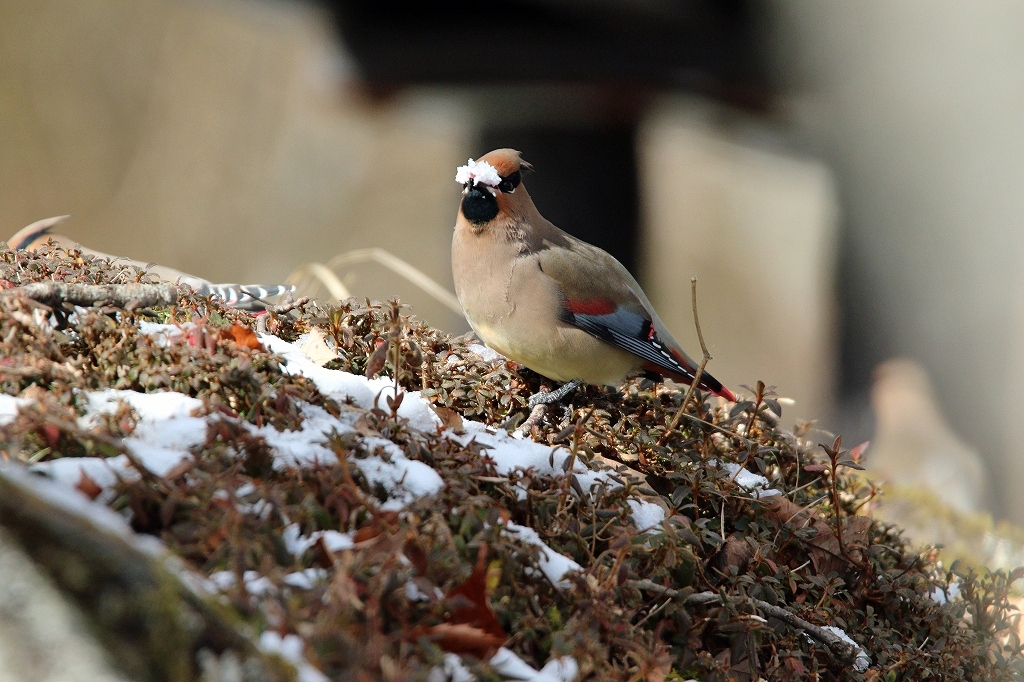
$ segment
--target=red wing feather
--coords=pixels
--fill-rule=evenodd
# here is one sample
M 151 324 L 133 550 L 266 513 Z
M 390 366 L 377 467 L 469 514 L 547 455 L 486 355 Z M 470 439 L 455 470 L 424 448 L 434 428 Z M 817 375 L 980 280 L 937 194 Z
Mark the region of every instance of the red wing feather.
M 590 300 L 567 300 L 565 303 L 565 309 L 574 314 L 580 315 L 599 316 L 611 314 L 615 312 L 617 306 L 614 302 L 596 299 Z
M 646 316 L 603 300 L 573 301 L 569 300 L 564 303 L 562 319 L 601 340 L 632 353 L 644 361 L 643 367 L 648 370 L 684 383 L 692 382 L 696 368 L 680 351 L 666 344 L 659 338 L 652 321 Z M 702 373 L 700 387 L 734 402 L 736 397 L 709 373 Z

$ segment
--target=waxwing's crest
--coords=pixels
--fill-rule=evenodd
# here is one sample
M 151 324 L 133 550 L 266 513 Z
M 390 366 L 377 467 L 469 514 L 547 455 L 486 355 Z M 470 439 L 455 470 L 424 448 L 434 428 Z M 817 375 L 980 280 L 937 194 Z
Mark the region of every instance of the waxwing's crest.
M 478 159 L 477 163 L 483 162 L 492 166 L 498 173 L 503 178 L 507 177 L 518 171 L 529 169 L 533 169 L 531 165 L 522 159 L 520 152 L 514 149 L 505 148 L 495 150 L 488 153 Z

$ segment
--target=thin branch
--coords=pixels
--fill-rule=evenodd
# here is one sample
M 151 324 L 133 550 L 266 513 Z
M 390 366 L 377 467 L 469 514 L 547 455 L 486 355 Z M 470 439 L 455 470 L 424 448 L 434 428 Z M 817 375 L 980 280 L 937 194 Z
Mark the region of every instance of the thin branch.
M 529 416 L 520 426 L 517 430 L 524 435 L 530 434 L 532 427 L 541 423 L 546 413 L 547 408 L 547 404 L 543 403 L 539 403 L 534 406 Z
M 749 601 L 760 611 L 767 616 L 780 620 L 794 628 L 805 632 L 810 636 L 824 645 L 841 661 L 852 663 L 862 651 L 858 647 L 850 644 L 834 633 L 811 623 L 783 608 L 758 599 L 748 597 Z M 722 603 L 722 596 L 714 592 L 695 593 L 685 596 L 680 591 L 660 585 L 648 579 L 629 581 L 636 588 L 674 598 L 682 598 L 684 606 L 693 606 Z
M 169 283 L 149 284 L 136 283 L 103 285 L 55 282 L 35 282 L 7 290 L 2 294 L 8 296 L 21 296 L 57 309 L 64 302 L 82 306 L 93 306 L 101 303 L 105 303 L 130 310 L 141 307 L 170 306 L 177 304 L 180 290 L 174 285 Z
M 286 314 L 297 308 L 304 306 L 312 300 L 311 297 L 303 296 L 296 300 L 292 299 L 291 291 L 287 291 L 285 295 L 285 299 L 281 304 L 277 305 L 255 295 L 244 289 L 240 288 L 238 292 L 263 304 L 268 312 L 279 315 Z
M 687 406 L 697 389 L 704 370 L 707 364 L 712 358 L 706 346 L 699 322 L 697 302 L 697 278 L 692 276 L 691 281 L 692 305 L 694 321 L 702 352 L 702 359 L 691 383 L 678 410 L 666 430 L 659 444 L 663 444 L 674 429 L 684 414 Z

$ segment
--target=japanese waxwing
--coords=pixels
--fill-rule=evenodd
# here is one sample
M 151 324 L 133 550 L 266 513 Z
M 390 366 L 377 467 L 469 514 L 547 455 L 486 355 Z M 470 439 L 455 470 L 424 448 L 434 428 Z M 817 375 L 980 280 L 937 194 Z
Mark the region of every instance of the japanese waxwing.
M 71 216 L 65 215 L 37 221 L 20 230 L 6 241 L 11 249 L 35 251 L 53 241 L 56 245 L 66 249 L 73 248 L 95 257 L 127 264 L 146 271 L 164 281 L 186 284 L 193 288 L 199 295 L 217 295 L 229 306 L 245 310 L 262 310 L 265 306 L 263 299 L 281 295 L 293 291 L 295 287 L 288 285 L 258 285 L 216 284 L 195 276 L 164 266 L 144 263 L 126 258 L 107 254 L 83 246 L 67 236 L 51 232 L 54 227 Z
M 648 374 L 691 384 L 697 367 L 663 325 L 640 286 L 623 265 L 603 250 L 570 236 L 541 216 L 522 182 L 522 171 L 531 168 L 514 149 L 498 149 L 457 169 L 456 181 L 465 186 L 453 236 L 452 261 L 456 294 L 475 333 L 492 349 L 550 379 L 569 383 L 562 389 L 531 400 L 531 404 L 558 399 L 581 384 L 617 385 L 631 375 Z M 705 371 L 698 386 L 734 402 L 735 395 Z

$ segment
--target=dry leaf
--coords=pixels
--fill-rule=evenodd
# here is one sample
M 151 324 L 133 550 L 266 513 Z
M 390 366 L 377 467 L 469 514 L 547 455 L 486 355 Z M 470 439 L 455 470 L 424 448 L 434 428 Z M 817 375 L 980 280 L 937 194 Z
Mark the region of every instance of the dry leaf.
M 306 339 L 301 346 L 301 350 L 305 353 L 310 360 L 319 366 L 323 366 L 335 359 L 339 357 L 337 352 L 328 346 L 324 332 L 318 327 L 312 327 Z
M 808 541 L 808 553 L 817 574 L 826 575 L 833 571 L 839 572 L 852 560 L 859 561 L 862 555 L 860 549 L 867 545 L 871 523 L 870 518 L 865 516 L 854 516 L 846 520 L 843 531 L 843 543 L 849 557 L 843 557 L 839 549 L 839 542 L 831 523 L 826 521 L 816 514 L 792 502 L 783 496 L 775 496 L 770 499 L 767 506 L 767 514 L 776 524 L 792 523 L 799 527 L 812 526 L 817 532 L 816 536 Z
M 256 335 L 250 328 L 234 323 L 230 327 L 220 330 L 218 336 L 220 340 L 230 340 L 235 342 L 238 346 L 255 350 L 264 350 Z
M 79 480 L 75 487 L 84 494 L 91 500 L 95 500 L 104 490 L 90 477 L 83 471 L 81 471 Z
M 843 529 L 843 544 L 848 556 L 842 556 L 834 529 L 823 521 L 818 521 L 814 524 L 818 532 L 815 538 L 809 541 L 810 547 L 808 553 L 817 573 L 824 576 L 831 572 L 840 572 L 851 560 L 858 561 L 862 558 L 861 549 L 866 545 L 871 524 L 871 518 L 864 516 L 854 516 L 846 520 Z
M 472 574 L 465 582 L 450 591 L 444 598 L 450 609 L 450 617 L 448 622 L 428 627 L 416 627 L 412 633 L 413 638 L 424 636 L 428 637 L 444 650 L 454 653 L 472 655 L 483 660 L 489 659 L 508 639 L 489 603 L 487 596 L 488 565 L 486 561 L 487 553 L 487 544 L 481 544 L 476 565 Z
M 460 654 L 468 654 L 483 660 L 490 658 L 505 642 L 508 638 L 504 634 L 496 635 L 489 632 L 480 627 L 464 623 L 442 623 L 426 628 L 417 628 L 419 636 L 426 636 L 442 649 L 449 652 Z
M 374 378 L 384 367 L 387 358 L 388 344 L 384 339 L 377 338 L 376 343 L 376 348 L 368 358 L 364 373 L 367 378 Z
M 458 432 L 463 431 L 463 421 L 461 416 L 455 411 L 445 407 L 435 406 L 431 406 L 441 421 L 443 428 Z
M 715 569 L 722 574 L 727 573 L 730 567 L 736 567 L 739 573 L 745 572 L 750 561 L 753 557 L 753 548 L 740 536 L 733 534 L 728 537 L 721 548 L 708 562 L 708 566 Z

